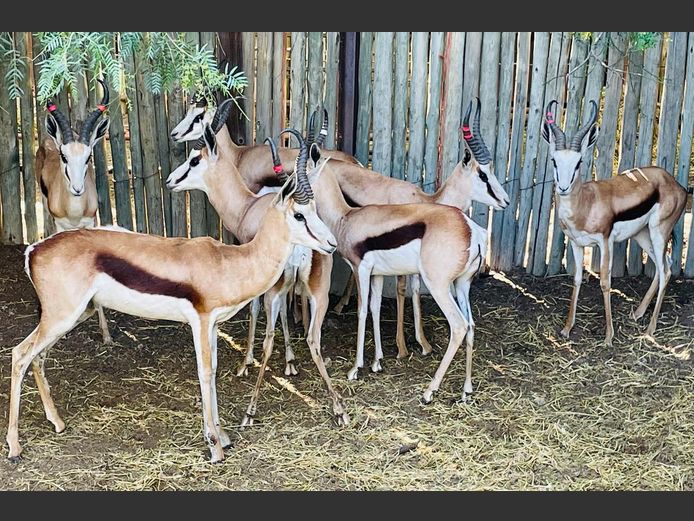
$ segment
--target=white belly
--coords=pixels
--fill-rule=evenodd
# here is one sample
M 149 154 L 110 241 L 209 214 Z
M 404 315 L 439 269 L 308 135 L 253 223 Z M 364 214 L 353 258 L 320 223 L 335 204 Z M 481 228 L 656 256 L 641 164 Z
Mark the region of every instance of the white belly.
M 621 221 L 614 223 L 613 227 L 612 236 L 615 242 L 623 241 L 633 236 L 646 226 L 647 226 L 649 219 L 655 214 L 659 213 L 659 203 L 656 203 L 650 211 L 642 216 L 640 218 L 628 221 Z
M 406 275 L 415 274 L 420 272 L 420 261 L 421 239 L 415 239 L 407 244 L 394 249 L 369 251 L 364 256 L 362 262 L 372 267 L 372 275 Z
M 192 304 L 185 299 L 139 292 L 131 289 L 119 283 L 109 276 L 104 274 L 99 274 L 95 279 L 96 292 L 93 298 L 94 302 L 108 308 L 132 315 L 149 319 L 168 320 L 183 322 L 189 322 L 197 313 Z

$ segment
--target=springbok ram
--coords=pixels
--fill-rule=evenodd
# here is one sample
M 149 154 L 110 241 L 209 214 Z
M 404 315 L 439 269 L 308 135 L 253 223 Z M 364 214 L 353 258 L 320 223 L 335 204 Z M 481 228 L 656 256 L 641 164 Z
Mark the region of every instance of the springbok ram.
M 258 218 L 258 231 L 253 240 L 241 246 L 229 246 L 209 238 L 167 238 L 130 232 L 116 228 L 95 228 L 61 232 L 31 246 L 26 251 L 26 270 L 37 292 L 42 311 L 39 325 L 28 337 L 13 349 L 8 433 L 9 459 L 16 461 L 22 452 L 18 436 L 18 420 L 22 379 L 31 363 L 47 418 L 59 433 L 66 427 L 53 402 L 43 368 L 43 362 L 48 348 L 93 312 L 87 307 L 91 302 L 136 316 L 188 323 L 192 329 L 202 401 L 204 435 L 210 449 L 212 463 L 224 460 L 223 448 L 231 443 L 221 426 L 218 413 L 216 389 L 217 345 L 217 324 L 231 318 L 254 297 L 269 290 L 282 275 L 295 245 L 303 245 L 322 254 L 331 254 L 335 248 L 335 238 L 318 216 L 305 174 L 298 171 L 268 203 Z M 194 152 L 203 168 L 218 160 L 214 137 L 208 126 L 205 132 L 206 150 Z
M 43 140 L 36 153 L 36 177 L 42 193 L 44 205 L 53 217 L 57 232 L 61 231 L 96 226 L 96 216 L 98 201 L 93 164 L 91 160 L 94 145 L 104 137 L 109 125 L 109 118 L 98 119 L 108 107 L 109 99 L 109 92 L 105 82 L 98 80 L 103 88 L 103 97 L 98 107 L 87 116 L 77 139 L 67 118 L 52 101 L 48 101 L 45 125 L 49 136 Z M 104 343 L 108 344 L 112 342 L 105 316 L 101 307 L 97 307 L 99 323 Z
M 664 169 L 653 166 L 630 169 L 616 176 L 603 180 L 584 182 L 580 170 L 583 155 L 595 144 L 598 135 L 596 102 L 591 100 L 592 112 L 590 120 L 580 128 L 568 143 L 565 135 L 556 122 L 552 108 L 557 102 L 552 100 L 548 105 L 542 131 L 543 138 L 549 145 L 554 171 L 555 201 L 561 229 L 570 241 L 576 266 L 573 291 L 567 320 L 561 334 L 568 338 L 575 322 L 576 309 L 583 273 L 584 247 L 597 245 L 600 250 L 600 283 L 603 294 L 606 318 L 606 344 L 611 345 L 614 333 L 610 300 L 611 274 L 615 242 L 634 238 L 655 264 L 657 272 L 650 287 L 632 316 L 637 319 L 643 316 L 654 295 L 658 291 L 655 307 L 647 332 L 650 336 L 655 332 L 665 290 L 671 274 L 671 259 L 666 252 L 666 246 L 676 222 L 682 214 L 686 205 L 687 191 Z
M 333 403 L 333 413 L 338 424 L 348 424 L 348 419 L 340 396 L 333 388 L 322 358 L 320 347 L 320 337 L 322 322 L 327 311 L 332 261 L 332 256 L 314 254 L 309 249 L 299 246 L 294 249 L 284 266 L 282 274 L 275 284 L 265 293 L 264 302 L 267 317 L 265 339 L 263 345 L 264 355 L 256 386 L 243 425 L 252 425 L 261 384 L 267 363 L 273 349 L 275 329 L 278 313 L 281 318 L 285 343 L 286 375 L 297 374 L 287 326 L 287 293 L 296 285 L 300 285 L 309 298 L 312 314 L 308 330 L 307 341 L 312 358 L 325 382 Z M 274 194 L 256 195 L 248 189 L 234 165 L 233 156 L 225 149 L 218 146 L 214 130 L 225 124 L 221 117 L 209 131 L 205 132 L 203 140 L 194 147 L 185 163 L 172 172 L 167 180 L 167 187 L 175 191 L 198 189 L 204 191 L 219 214 L 225 227 L 235 234 L 242 244 L 253 240 L 259 231 L 259 223 L 273 200 Z M 238 375 L 247 374 L 248 366 L 253 363 L 253 343 L 259 300 L 254 298 L 251 307 L 248 341 L 246 355 L 237 372 Z M 300 174 L 299 181 L 304 179 L 308 152 L 304 144 L 298 156 L 295 170 Z M 302 190 L 310 196 L 312 188 L 302 181 Z M 222 103 L 220 111 L 225 110 Z
M 487 231 L 475 223 L 461 210 L 452 206 L 428 203 L 388 205 L 370 205 L 354 208 L 347 204 L 340 188 L 335 170 L 343 166 L 329 158 L 321 158 L 318 146 L 313 143 L 310 152 L 309 178 L 314 189 L 319 214 L 337 238 L 338 251 L 357 274 L 359 317 L 356 361 L 347 377 L 355 380 L 364 364 L 364 342 L 371 277 L 377 274 L 370 287 L 377 298 L 371 300 L 374 320 L 375 355 L 371 370 L 376 372 L 381 370 L 382 353 L 379 326 L 381 284 L 383 275 L 420 275 L 430 290 L 432 296 L 445 315 L 450 327 L 450 340 L 443 358 L 423 397 L 425 402 L 430 402 L 455 354 L 465 338 L 467 347 L 466 376 L 462 399 L 472 392 L 471 370 L 474 335 L 474 322 L 469 301 L 469 292 L 471 280 L 480 267 L 486 250 Z M 451 285 L 455 286 L 455 299 L 451 291 Z

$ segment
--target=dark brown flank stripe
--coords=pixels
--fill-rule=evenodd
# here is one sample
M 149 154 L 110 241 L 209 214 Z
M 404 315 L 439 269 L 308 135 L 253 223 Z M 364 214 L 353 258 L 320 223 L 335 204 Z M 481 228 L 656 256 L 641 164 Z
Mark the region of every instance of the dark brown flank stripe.
M 659 193 L 657 189 L 651 193 L 649 197 L 634 207 L 624 210 L 615 214 L 614 218 L 614 222 L 635 220 L 641 217 L 650 211 L 659 199 Z
M 106 253 L 98 253 L 95 258 L 95 267 L 100 271 L 108 275 L 121 284 L 133 290 L 143 293 L 168 296 L 188 300 L 197 309 L 202 303 L 202 297 L 190 284 L 173 281 L 159 277 L 142 269 L 119 257 Z
M 360 258 L 363 258 L 366 253 L 370 251 L 394 249 L 404 245 L 416 239 L 421 239 L 426 231 L 426 224 L 422 221 L 397 228 L 378 236 L 368 238 L 360 242 L 355 245 L 355 251 Z

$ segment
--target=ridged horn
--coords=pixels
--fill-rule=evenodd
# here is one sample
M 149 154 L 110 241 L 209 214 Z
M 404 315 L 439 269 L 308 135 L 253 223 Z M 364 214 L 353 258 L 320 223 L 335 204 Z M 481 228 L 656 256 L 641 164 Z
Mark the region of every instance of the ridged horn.
M 74 141 L 74 134 L 70 125 L 70 123 L 65 115 L 58 109 L 56 104 L 49 100 L 47 103 L 46 107 L 49 113 L 51 113 L 57 122 L 60 129 L 62 136 L 62 140 L 64 144 L 69 143 Z
M 97 108 L 88 115 L 83 124 L 80 134 L 79 141 L 85 145 L 89 145 L 91 134 L 96 123 L 96 122 L 103 113 L 107 109 L 110 97 L 108 88 L 105 82 L 100 79 L 96 80 L 102 85 L 103 91 L 103 96 L 101 101 L 97 106 Z
M 299 132 L 291 127 L 284 130 L 279 134 L 290 133 L 296 137 L 300 145 L 300 150 L 295 163 L 296 178 L 297 188 L 293 196 L 296 202 L 300 204 L 308 204 L 314 197 L 306 172 L 308 157 L 308 148 L 303 138 Z
M 215 134 L 223 127 L 227 120 L 229 116 L 230 112 L 232 108 L 233 99 L 229 98 L 223 102 L 218 106 L 211 124 L 211 127 Z
M 306 143 L 307 147 L 311 146 L 315 140 L 315 120 L 318 110 L 317 108 L 313 112 L 310 118 L 307 132 Z
M 463 136 L 478 163 L 482 165 L 490 164 L 491 160 L 491 155 L 481 136 L 480 127 L 480 120 L 481 104 L 479 98 L 475 98 L 477 105 L 475 117 L 471 130 L 469 123 L 472 107 L 472 101 L 470 101 L 463 120 Z
M 327 109 L 323 108 L 323 115 L 321 129 L 318 137 L 316 141 L 317 145 L 322 148 L 328 135 L 328 113 Z
M 263 141 L 268 144 L 270 148 L 273 162 L 273 170 L 276 174 L 281 184 L 283 184 L 287 181 L 288 177 L 288 173 L 284 171 L 284 169 L 275 144 L 272 138 L 268 137 Z
M 569 147 L 572 151 L 581 152 L 581 147 L 582 141 L 586 134 L 597 120 L 597 105 L 595 101 L 591 100 L 590 102 L 592 106 L 592 112 L 591 117 L 587 123 L 578 130 L 571 140 Z
M 546 121 L 554 137 L 555 143 L 555 148 L 558 150 L 562 150 L 566 149 L 566 138 L 564 133 L 557 124 L 555 119 L 556 115 L 556 110 L 552 111 L 552 106 L 556 106 L 558 104 L 557 100 L 553 100 L 548 103 L 546 110 Z

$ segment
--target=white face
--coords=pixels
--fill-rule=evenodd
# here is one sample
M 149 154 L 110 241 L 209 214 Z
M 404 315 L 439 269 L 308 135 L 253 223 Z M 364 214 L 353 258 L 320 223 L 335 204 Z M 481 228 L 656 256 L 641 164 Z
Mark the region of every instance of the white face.
M 186 161 L 170 173 L 166 181 L 166 187 L 175 192 L 190 190 L 199 190 L 206 191 L 206 185 L 204 175 L 216 158 L 209 157 L 209 154 L 203 154 L 202 150 L 192 149 Z
M 551 157 L 554 173 L 555 190 L 558 195 L 565 195 L 569 194 L 577 179 L 581 176 L 580 169 L 582 161 L 582 153 L 571 150 L 554 150 Z
M 185 116 L 171 132 L 171 137 L 173 141 L 178 143 L 188 141 L 193 141 L 198 139 L 203 135 L 204 125 L 211 122 L 214 115 L 214 110 L 203 107 L 199 107 L 195 104 L 191 104 Z
M 290 242 L 297 245 L 305 246 L 326 255 L 331 254 L 336 250 L 337 241 L 327 226 L 317 215 L 315 200 L 311 200 L 306 204 L 298 204 L 291 196 L 292 190 L 287 183 L 278 194 L 272 204 L 283 210 L 288 224 L 290 235 Z M 293 184 L 293 181 L 287 182 Z
M 70 193 L 76 196 L 81 196 L 85 191 L 85 181 L 94 145 L 103 138 L 109 126 L 109 121 L 106 117 L 95 124 L 88 145 L 77 141 L 73 141 L 64 144 L 62 134 L 56 121 L 51 114 L 47 114 L 46 127 L 49 136 L 54 140 L 59 152 L 61 172 Z
M 465 158 L 462 163 L 463 171 L 471 176 L 472 182 L 470 197 L 471 200 L 490 206 L 497 211 L 506 208 L 510 202 L 509 196 L 496 178 L 493 172 L 492 164 L 481 165 L 473 158 L 468 156 L 466 151 Z

